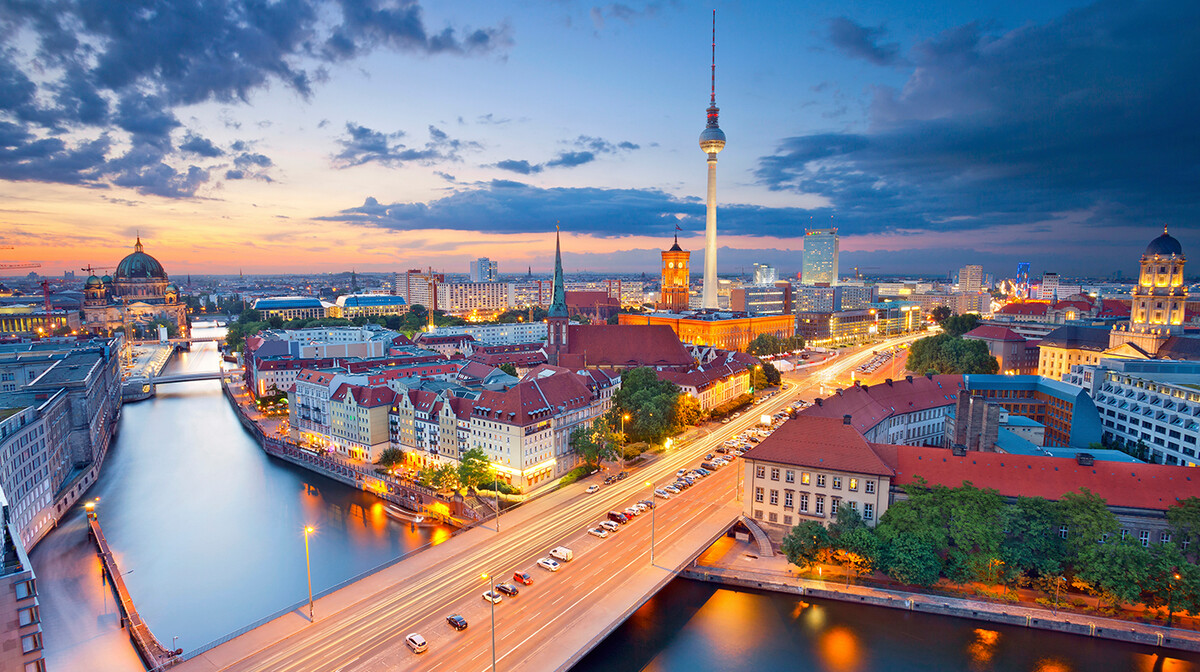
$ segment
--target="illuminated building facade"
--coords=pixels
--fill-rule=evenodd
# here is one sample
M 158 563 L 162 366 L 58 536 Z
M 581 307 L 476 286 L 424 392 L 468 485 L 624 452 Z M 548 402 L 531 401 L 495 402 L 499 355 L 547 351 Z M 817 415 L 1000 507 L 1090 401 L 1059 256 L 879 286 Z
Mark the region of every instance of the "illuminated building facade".
M 678 313 L 662 311 L 644 314 L 620 314 L 619 325 L 666 325 L 671 327 L 680 341 L 691 345 L 711 346 L 722 349 L 743 351 L 754 338 L 762 334 L 770 334 L 780 338 L 788 338 L 795 334 L 796 320 L 791 314 L 758 316 L 735 312 L 702 310 Z
M 662 273 L 661 298 L 658 305 L 660 309 L 674 311 L 686 310 L 689 304 L 690 288 L 690 272 L 689 267 L 690 253 L 679 246 L 677 236 L 671 249 L 662 252 Z

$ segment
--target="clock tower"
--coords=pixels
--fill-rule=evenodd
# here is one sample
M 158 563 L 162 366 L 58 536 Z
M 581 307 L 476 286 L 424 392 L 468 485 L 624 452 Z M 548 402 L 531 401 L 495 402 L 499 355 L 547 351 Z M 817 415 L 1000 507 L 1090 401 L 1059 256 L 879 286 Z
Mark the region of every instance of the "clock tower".
M 684 250 L 678 245 L 677 233 L 673 246 L 669 249 L 662 252 L 662 274 L 661 295 L 659 305 L 660 309 L 676 312 L 688 310 L 690 301 L 690 273 L 689 266 L 690 252 Z

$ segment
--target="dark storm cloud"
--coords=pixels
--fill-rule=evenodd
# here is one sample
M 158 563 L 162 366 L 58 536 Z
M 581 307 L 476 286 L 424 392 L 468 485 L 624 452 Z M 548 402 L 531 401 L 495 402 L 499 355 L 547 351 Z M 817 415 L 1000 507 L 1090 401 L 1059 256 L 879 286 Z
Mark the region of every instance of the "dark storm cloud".
M 903 88 L 878 87 L 871 102 L 869 131 L 858 133 L 824 133 L 781 140 L 776 154 L 760 158 L 755 175 L 769 188 L 823 195 L 829 199 L 843 229 L 851 233 L 908 229 L 957 230 L 1052 220 L 1063 212 L 1087 212 L 1092 225 L 1149 225 L 1154 222 L 1192 223 L 1200 203 L 1200 130 L 1192 113 L 1200 104 L 1200 87 L 1193 86 L 1200 74 L 1200 4 L 1110 1 L 1072 11 L 1053 21 L 993 35 L 977 23 L 960 26 L 914 47 L 909 55 L 915 71 Z
M 363 205 L 318 219 L 351 223 L 393 230 L 441 229 L 495 233 L 523 233 L 549 231 L 557 219 L 574 232 L 606 237 L 633 235 L 660 235 L 665 238 L 674 234 L 676 221 L 686 230 L 700 232 L 705 226 L 705 205 L 697 199 L 681 199 L 653 189 L 541 188 L 510 180 L 492 180 L 427 203 L 403 203 L 381 204 L 374 198 L 367 198 Z M 771 208 L 735 204 L 723 205 L 720 211 L 722 234 L 793 237 L 798 229 L 797 223 L 808 220 L 807 212 L 793 208 Z
M 400 142 L 406 135 L 403 131 L 386 133 L 361 126 L 352 122 L 347 122 L 345 135 L 337 140 L 343 150 L 334 156 L 335 166 L 344 168 L 371 163 L 393 166 L 398 166 L 413 162 L 429 165 L 440 162 L 458 160 L 462 150 L 477 150 L 481 148 L 478 143 L 451 138 L 443 130 L 431 125 L 427 129 L 430 139 L 421 147 L 410 147 Z
M 829 22 L 829 39 L 834 46 L 849 56 L 866 60 L 877 65 L 890 65 L 898 63 L 900 48 L 897 43 L 880 44 L 880 40 L 887 34 L 883 26 L 874 28 L 860 25 L 845 17 L 836 17 Z
M 244 103 L 257 91 L 279 83 L 306 99 L 316 84 L 326 79 L 325 65 L 382 48 L 424 54 L 481 54 L 512 44 L 506 26 L 475 29 L 446 26 L 431 31 L 425 24 L 421 4 L 415 0 L 150 0 L 6 0 L 0 3 L 0 122 L 17 125 L 19 133 L 6 129 L 10 143 L 0 149 L 0 174 L 38 181 L 130 186 L 144 193 L 190 197 L 208 179 L 210 168 L 184 165 L 183 155 L 214 160 L 222 154 L 212 143 L 184 129 L 182 143 L 174 146 L 182 126 L 174 111 L 179 106 L 208 102 Z M 133 145 L 124 157 L 111 156 L 109 135 Z M 442 155 L 461 149 L 447 138 L 433 142 Z M 78 139 L 73 145 L 55 137 L 66 133 Z M 33 42 L 16 40 L 30 34 Z

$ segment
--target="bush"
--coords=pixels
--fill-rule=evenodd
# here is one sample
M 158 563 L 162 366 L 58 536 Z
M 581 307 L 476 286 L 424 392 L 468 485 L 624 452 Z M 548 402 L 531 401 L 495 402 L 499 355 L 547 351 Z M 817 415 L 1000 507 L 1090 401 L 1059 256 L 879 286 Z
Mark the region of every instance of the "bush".
M 710 411 L 710 418 L 714 420 L 718 420 L 739 410 L 751 405 L 753 402 L 753 396 L 746 394 L 738 397 L 715 408 Z
M 559 487 L 567 486 L 590 474 L 592 472 L 587 465 L 583 465 L 572 470 L 562 477 L 559 482 Z
M 624 446 L 624 456 L 626 460 L 631 460 L 637 458 L 649 449 L 649 444 L 642 442 L 638 442 L 634 443 L 631 443 Z

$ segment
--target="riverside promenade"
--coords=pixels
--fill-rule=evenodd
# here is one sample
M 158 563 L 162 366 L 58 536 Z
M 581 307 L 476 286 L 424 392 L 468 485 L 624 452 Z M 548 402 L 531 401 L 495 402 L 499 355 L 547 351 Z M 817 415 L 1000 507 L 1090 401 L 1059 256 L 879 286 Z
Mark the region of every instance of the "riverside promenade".
M 784 556 L 761 557 L 757 545 L 724 538 L 717 541 L 679 574 L 683 577 L 738 588 L 758 589 L 820 599 L 826 599 L 970 619 L 1100 638 L 1190 652 L 1200 652 L 1200 632 L 1123 620 L 1027 606 L 847 584 L 842 574 L 823 580 L 800 579 Z

